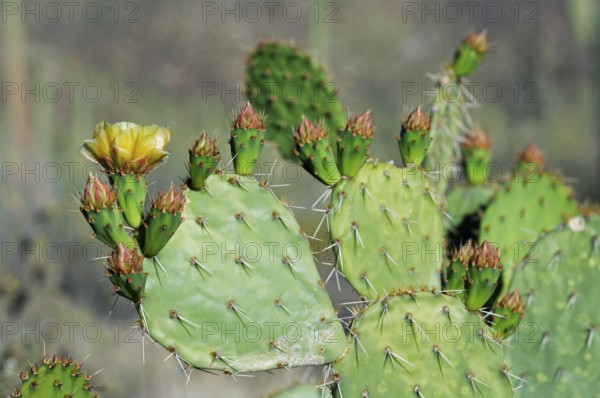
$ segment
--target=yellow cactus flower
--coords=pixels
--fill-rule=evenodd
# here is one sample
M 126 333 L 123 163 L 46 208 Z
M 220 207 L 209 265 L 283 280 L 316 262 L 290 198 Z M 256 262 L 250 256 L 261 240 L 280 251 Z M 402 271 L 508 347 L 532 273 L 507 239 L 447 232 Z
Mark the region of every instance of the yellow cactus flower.
M 164 161 L 168 153 L 164 149 L 171 139 L 171 129 L 155 125 L 143 126 L 128 122 L 123 122 L 112 124 L 101 122 L 95 128 L 92 139 L 86 140 L 80 150 L 81 154 L 88 159 L 99 164 L 110 174 L 130 174 L 143 175 L 147 174 Z

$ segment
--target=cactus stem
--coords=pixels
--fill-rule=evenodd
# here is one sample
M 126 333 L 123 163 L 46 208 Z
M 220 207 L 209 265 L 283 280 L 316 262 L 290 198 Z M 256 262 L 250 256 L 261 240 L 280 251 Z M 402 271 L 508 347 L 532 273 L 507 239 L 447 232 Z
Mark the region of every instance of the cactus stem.
M 393 352 L 392 348 L 390 346 L 386 346 L 384 350 L 385 352 L 386 358 L 384 363 L 384 367 L 386 363 L 387 365 L 388 359 L 392 366 L 393 367 L 395 367 L 394 362 L 398 363 L 399 365 L 403 367 L 402 363 L 408 364 L 414 368 L 416 368 L 416 366 L 407 360 L 403 358 L 399 355 Z
M 440 358 L 447 362 L 452 368 L 456 368 L 455 367 L 449 359 L 442 353 L 440 348 L 438 344 L 434 344 L 432 348 L 434 352 L 438 358 L 438 364 L 440 359 Z M 440 371 L 441 369 L 441 364 L 440 366 Z

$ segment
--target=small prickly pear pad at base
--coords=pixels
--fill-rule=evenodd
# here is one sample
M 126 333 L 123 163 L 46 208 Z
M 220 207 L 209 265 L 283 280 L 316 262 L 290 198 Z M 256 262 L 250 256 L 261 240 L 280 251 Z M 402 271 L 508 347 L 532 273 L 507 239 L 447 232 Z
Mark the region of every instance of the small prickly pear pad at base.
M 512 397 L 512 381 L 502 356 L 502 347 L 492 339 L 489 329 L 477 314 L 468 312 L 459 298 L 424 292 L 389 298 L 373 303 L 359 314 L 351 326 L 347 354 L 332 366 L 332 378 L 339 381 L 334 397 L 363 397 L 376 398 L 405 397 L 428 398 L 469 397 L 473 396 L 495 398 Z
M 510 289 L 516 289 L 522 294 L 525 305 L 525 315 L 518 329 L 509 341 L 505 353 L 514 365 L 513 372 L 526 380 L 522 388 L 521 397 L 565 397 L 600 398 L 600 341 L 597 329 L 600 325 L 600 312 L 598 308 L 600 293 L 598 286 L 600 279 L 600 216 L 593 216 L 585 220 L 585 228 L 581 230 L 583 219 L 573 219 L 566 225 L 541 237 L 533 248 L 526 263 L 516 268 Z
M 506 184 L 504 188 L 498 191 L 490 203 L 481 221 L 480 242 L 486 240 L 500 247 L 504 271 L 503 281 L 510 281 L 515 264 L 521 261 L 532 243 L 540 233 L 551 230 L 570 216 L 577 214 L 577 205 L 572 196 L 571 190 L 555 175 L 545 173 L 538 175 L 515 175 L 512 181 Z
M 331 238 L 337 257 L 337 267 L 360 294 L 366 297 L 382 296 L 396 288 L 409 287 L 439 287 L 440 281 L 439 272 L 442 266 L 443 249 L 442 224 L 441 213 L 434 203 L 430 194 L 428 177 L 417 168 L 399 168 L 393 165 L 368 161 L 354 178 L 343 180 L 334 187 L 329 215 L 329 225 Z
M 155 259 L 145 259 L 144 269 L 148 274 L 144 299 L 140 307 L 140 315 L 150 336 L 184 361 L 198 368 L 222 369 L 228 372 L 252 371 L 295 366 L 325 364 L 341 356 L 345 346 L 345 336 L 317 271 L 309 245 L 303 236 L 292 212 L 278 200 L 270 190 L 259 185 L 254 178 L 224 173 L 209 176 L 204 190 L 186 192 L 188 201 L 181 226 Z

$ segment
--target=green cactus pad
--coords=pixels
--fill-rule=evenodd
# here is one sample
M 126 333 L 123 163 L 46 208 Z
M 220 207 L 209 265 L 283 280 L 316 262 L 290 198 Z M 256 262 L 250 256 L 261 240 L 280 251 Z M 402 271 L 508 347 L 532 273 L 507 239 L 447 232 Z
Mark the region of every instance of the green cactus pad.
M 136 272 L 125 275 L 121 275 L 113 270 L 109 268 L 106 273 L 106 275 L 110 280 L 113 283 L 115 292 L 121 296 L 136 303 L 138 303 L 144 297 L 144 293 L 147 274 L 143 272 Z
M 522 387 L 522 397 L 600 397 L 600 341 L 595 328 L 600 324 L 600 313 L 598 309 L 598 282 L 600 278 L 600 254 L 599 250 L 600 216 L 593 216 L 586 220 L 584 229 L 574 220 L 540 238 L 529 254 L 526 262 L 515 269 L 511 290 L 517 289 L 524 297 L 525 315 L 518 329 L 508 343 L 511 348 L 504 351 L 514 365 L 514 372 L 528 381 Z
M 468 312 L 461 301 L 455 297 L 423 292 L 403 296 L 388 298 L 372 304 L 359 314 L 351 326 L 347 352 L 344 357 L 333 365 L 332 378 L 339 381 L 334 397 L 367 397 L 371 398 L 404 397 L 418 397 L 436 398 L 481 396 L 493 398 L 512 397 L 512 383 L 502 356 L 502 346 L 491 337 L 489 329 L 476 313 Z
M 92 392 L 93 383 L 91 381 L 92 377 L 81 369 L 81 364 L 73 362 L 69 357 L 65 358 L 56 356 L 52 357 L 44 356 L 39 364 L 31 365 L 29 370 L 20 374 L 22 384 L 20 388 L 15 388 L 9 398 L 73 398 L 100 397 Z
M 434 204 L 430 195 L 428 178 L 417 168 L 399 168 L 393 165 L 368 161 L 354 178 L 343 180 L 333 189 L 329 220 L 330 233 L 337 257 L 337 267 L 360 294 L 370 298 L 385 294 L 396 288 L 428 286 L 439 287 L 440 280 L 439 275 L 442 265 L 442 226 L 441 213 Z
M 500 247 L 504 269 L 503 280 L 509 282 L 515 265 L 522 260 L 530 246 L 537 238 L 540 233 L 551 230 L 570 216 L 577 214 L 577 203 L 573 200 L 571 190 L 557 176 L 547 173 L 526 176 L 517 175 L 501 189 L 496 194 L 489 204 L 481 221 L 479 241 L 487 240 Z
M 331 395 L 328 389 L 324 388 L 315 387 L 314 385 L 305 384 L 301 384 L 284 390 L 272 396 L 272 398 L 330 398 Z
M 261 43 L 251 54 L 248 61 L 246 85 L 246 94 L 249 100 L 257 111 L 264 111 L 267 116 L 267 139 L 274 141 L 286 159 L 295 159 L 294 153 L 295 145 L 293 139 L 294 128 L 300 124 L 302 115 L 315 122 L 321 121 L 334 149 L 337 141 L 337 131 L 344 127 L 346 120 L 343 108 L 337 96 L 337 87 L 327 76 L 322 68 L 314 62 L 307 53 L 288 43 L 270 41 Z
M 320 279 L 309 247 L 290 209 L 280 202 L 269 189 L 252 178 L 224 173 L 209 176 L 205 189 L 187 192 L 187 203 L 183 222 L 173 237 L 154 259 L 145 259 L 144 269 L 148 274 L 143 302 L 139 308 L 140 315 L 150 336 L 184 361 L 197 368 L 223 369 L 227 372 L 250 371 L 306 365 L 317 365 L 333 361 L 343 352 L 345 344 L 343 330 Z

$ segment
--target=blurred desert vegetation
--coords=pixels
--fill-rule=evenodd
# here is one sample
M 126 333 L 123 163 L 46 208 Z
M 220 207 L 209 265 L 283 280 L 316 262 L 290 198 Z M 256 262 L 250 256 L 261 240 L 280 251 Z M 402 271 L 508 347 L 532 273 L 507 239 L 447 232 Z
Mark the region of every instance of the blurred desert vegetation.
M 340 90 L 341 99 L 350 112 L 371 109 L 378 128 L 372 151 L 378 158 L 400 160 L 396 145 L 389 144 L 398 132 L 402 114 L 425 100 L 425 91 L 433 87 L 428 72 L 437 72 L 452 55 L 459 40 L 471 31 L 487 29 L 492 46 L 485 64 L 471 79 L 474 94 L 480 104 L 471 114 L 493 137 L 496 160 L 508 171 L 518 148 L 534 141 L 545 151 L 548 165 L 572 179 L 579 200 L 600 198 L 600 114 L 599 109 L 600 57 L 600 6 L 595 0 L 554 0 L 495 2 L 502 12 L 500 19 L 482 11 L 486 2 L 478 3 L 472 22 L 462 2 L 427 2 L 429 9 L 439 8 L 439 14 L 408 15 L 407 3 L 422 7 L 422 2 L 369 1 L 280 1 L 270 21 L 267 6 L 260 2 L 211 2 L 180 0 L 176 2 L 76 2 L 72 21 L 65 5 L 58 21 L 48 8 L 43 16 L 45 2 L 3 2 L 0 29 L 0 75 L 3 90 L 0 111 L 2 182 L 0 193 L 0 240 L 3 252 L 0 267 L 0 388 L 2 394 L 17 382 L 16 372 L 46 352 L 70 353 L 79 359 L 91 354 L 85 364 L 92 370 L 104 369 L 98 379 L 105 397 L 198 397 L 261 397 L 288 384 L 305 380 L 317 382 L 320 369 L 269 372 L 250 377 L 227 378 L 195 371 L 188 382 L 174 360 L 163 362 L 168 353 L 126 329 L 136 318 L 135 311 L 121 299 L 113 308 L 112 286 L 103 279 L 103 266 L 91 258 L 102 255 L 77 209 L 76 192 L 82 188 L 87 167 L 76 151 L 100 120 L 167 125 L 174 130 L 170 161 L 152 174 L 152 192 L 185 175 L 186 148 L 203 128 L 220 138 L 222 153 L 227 154 L 228 116 L 243 103 L 243 81 L 246 55 L 258 41 L 267 38 L 290 39 L 309 49 L 328 70 Z M 307 177 L 277 191 L 300 205 L 310 205 L 324 190 Z M 320 214 L 298 210 L 297 217 L 307 231 L 315 230 Z M 90 3 L 104 13 L 97 21 L 89 22 L 81 12 Z M 338 293 L 334 283 L 328 286 L 335 305 L 353 295 Z M 276 149 L 268 147 L 263 156 L 264 162 L 277 159 Z M 39 22 L 34 15 L 20 15 L 24 7 L 38 11 Z M 285 182 L 280 167 L 274 171 L 275 181 Z M 18 6 L 18 15 L 11 15 L 7 3 Z M 260 7 L 263 15 L 255 21 L 254 4 Z M 61 99 L 55 100 L 55 86 L 62 87 Z M 221 14 L 225 6 L 242 14 Z M 450 7 L 458 5 L 463 12 L 459 18 Z M 22 95 L 23 88 L 34 90 L 37 94 Z M 304 14 L 292 23 L 297 8 Z M 321 269 L 324 278 L 330 270 L 324 264 Z M 8 94 L 16 83 L 19 93 Z M 68 323 L 75 322 L 70 337 Z M 74 87 L 71 97 L 66 83 Z

